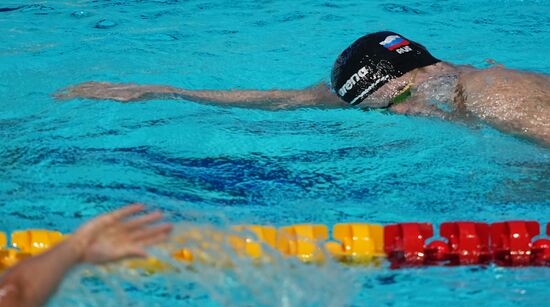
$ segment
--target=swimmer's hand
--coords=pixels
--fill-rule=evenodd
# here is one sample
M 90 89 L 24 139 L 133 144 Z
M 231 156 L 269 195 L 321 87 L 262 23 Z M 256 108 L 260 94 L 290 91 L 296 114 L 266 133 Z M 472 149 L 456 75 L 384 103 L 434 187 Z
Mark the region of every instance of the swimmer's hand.
M 135 204 L 98 217 L 85 224 L 70 237 L 45 252 L 22 261 L 11 268 L 0 277 L 0 306 L 44 306 L 48 299 L 56 290 L 66 273 L 76 265 L 85 262 L 98 264 L 136 256 L 141 257 L 146 255 L 144 248 L 166 239 L 172 227 L 170 224 L 150 225 L 163 217 L 159 212 L 152 213 L 133 218 L 130 216 L 144 210 L 143 205 Z
M 132 83 L 120 83 L 98 82 L 91 81 L 82 83 L 66 88 L 60 90 L 52 96 L 59 100 L 68 100 L 78 98 L 102 100 L 112 100 L 122 102 L 139 101 L 159 97 L 162 95 L 171 95 L 175 94 L 179 91 L 173 87 L 165 86 L 159 86 L 153 85 L 149 86 L 145 86 Z
M 128 217 L 144 210 L 144 206 L 140 204 L 133 204 L 113 212 L 98 217 L 85 224 L 75 232 L 75 234 L 68 239 L 73 244 L 79 256 L 79 261 L 98 264 L 130 257 L 145 257 L 147 255 L 144 249 L 149 246 L 166 240 L 172 228 L 171 224 L 163 224 L 152 226 L 150 225 L 162 219 L 162 214 L 158 212 L 131 218 Z
M 76 98 L 96 99 L 111 100 L 115 100 L 124 102 L 139 98 L 142 93 L 136 90 L 136 86 L 133 84 L 116 84 L 105 82 L 85 82 L 61 90 L 52 95 L 59 100 L 68 100 Z

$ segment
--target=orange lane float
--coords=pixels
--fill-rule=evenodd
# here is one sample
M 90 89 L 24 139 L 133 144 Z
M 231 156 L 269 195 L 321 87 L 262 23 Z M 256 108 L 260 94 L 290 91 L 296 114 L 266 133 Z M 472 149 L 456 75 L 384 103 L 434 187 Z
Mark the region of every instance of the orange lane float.
M 228 231 L 202 228 L 190 229 L 175 234 L 173 239 L 180 247 L 170 254 L 174 260 L 190 263 L 198 262 L 216 265 L 233 265 L 233 256 L 248 257 L 258 262 L 269 262 L 277 251 L 284 257 L 293 257 L 307 263 L 322 263 L 329 256 L 341 262 L 353 264 L 379 264 L 381 258 L 387 258 L 393 268 L 424 265 L 485 265 L 493 262 L 500 266 L 550 266 L 550 238 L 536 238 L 540 233 L 540 224 L 535 221 L 505 221 L 491 224 L 465 221 L 442 223 L 439 228 L 439 239 L 431 239 L 434 235 L 433 225 L 429 223 L 401 223 L 383 226 L 377 224 L 355 223 L 335 224 L 329 237 L 329 228 L 322 224 L 299 224 L 277 228 L 269 226 L 253 225 L 234 226 Z M 25 258 L 39 254 L 63 240 L 64 236 L 60 232 L 44 230 L 13 231 L 9 245 L 6 233 L 0 232 L 0 271 Z M 140 269 L 152 273 L 166 270 L 171 266 L 155 258 L 127 261 L 127 267 Z M 546 234 L 550 237 L 550 223 L 546 228 Z

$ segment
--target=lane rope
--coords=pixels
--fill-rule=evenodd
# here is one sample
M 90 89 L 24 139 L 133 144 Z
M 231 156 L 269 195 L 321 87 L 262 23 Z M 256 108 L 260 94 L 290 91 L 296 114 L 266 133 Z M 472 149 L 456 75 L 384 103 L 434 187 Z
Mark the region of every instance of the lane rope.
M 203 263 L 224 262 L 230 265 L 231 257 L 222 247 L 212 252 L 212 247 L 225 244 L 238 256 L 250 257 L 260 262 L 268 262 L 273 250 L 285 257 L 295 257 L 306 263 L 322 263 L 328 256 L 343 263 L 366 265 L 379 265 L 385 259 L 390 262 L 390 267 L 394 268 L 429 265 L 486 265 L 493 263 L 499 266 L 550 266 L 550 222 L 546 226 L 546 238 L 536 238 L 541 234 L 539 222 L 518 220 L 492 223 L 487 223 L 463 221 L 442 223 L 439 228 L 439 238 L 434 239 L 434 228 L 432 224 L 415 222 L 386 225 L 362 223 L 346 223 L 333 225 L 331 237 L 327 225 L 321 224 L 298 224 L 276 228 L 271 226 L 253 225 L 233 226 L 230 232 L 197 228 L 187 230 L 174 234 L 175 241 L 182 245 L 170 254 L 174 260 L 189 263 L 199 261 Z M 69 236 L 56 231 L 44 230 L 22 230 L 11 233 L 9 245 L 6 233 L 0 232 L 0 270 L 5 269 L 28 257 L 33 256 L 45 251 Z M 154 272 L 166 269 L 169 265 L 155 258 L 128 261 L 128 267 Z

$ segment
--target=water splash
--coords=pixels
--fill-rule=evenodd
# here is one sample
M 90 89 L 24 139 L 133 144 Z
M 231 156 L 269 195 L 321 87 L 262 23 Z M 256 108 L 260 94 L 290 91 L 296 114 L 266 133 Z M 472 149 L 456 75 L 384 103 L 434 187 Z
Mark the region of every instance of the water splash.
M 232 247 L 230 238 L 235 235 L 243 235 L 224 224 L 223 216 L 210 216 L 197 214 L 195 218 L 200 221 L 179 226 L 171 240 L 165 244 L 151 251 L 154 256 L 169 266 L 158 269 L 163 272 L 154 272 L 148 269 L 128 269 L 128 262 L 98 267 L 86 266 L 72 273 L 52 303 L 68 304 L 74 302 L 85 305 L 107 305 L 116 300 L 118 305 L 123 304 L 141 306 L 142 298 L 147 297 L 147 306 L 157 302 L 164 306 L 168 300 L 178 304 L 199 304 L 230 306 L 337 306 L 351 302 L 358 289 L 357 275 L 344 266 L 334 262 L 327 255 L 322 264 L 305 264 L 296 259 L 285 257 L 267 246 L 262 246 L 264 251 L 262 259 L 254 259 L 240 255 Z M 191 249 L 195 258 L 192 262 L 178 261 L 171 257 L 173 252 L 183 247 Z M 324 253 L 320 247 L 319 252 Z

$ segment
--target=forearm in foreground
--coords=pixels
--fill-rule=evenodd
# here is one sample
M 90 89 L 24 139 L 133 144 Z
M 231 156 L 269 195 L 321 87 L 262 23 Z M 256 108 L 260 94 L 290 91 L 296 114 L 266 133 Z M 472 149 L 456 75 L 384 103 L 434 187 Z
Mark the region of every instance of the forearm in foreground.
M 0 306 L 41 306 L 45 304 L 50 296 L 55 292 L 64 275 L 75 265 L 79 262 L 81 256 L 77 244 L 69 239 L 68 239 L 50 250 L 29 259 L 21 262 L 6 272 L 4 276 L 0 279 Z

